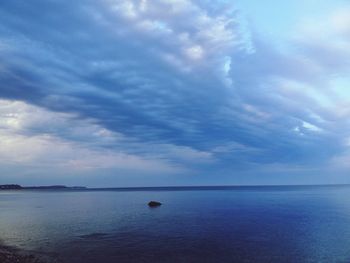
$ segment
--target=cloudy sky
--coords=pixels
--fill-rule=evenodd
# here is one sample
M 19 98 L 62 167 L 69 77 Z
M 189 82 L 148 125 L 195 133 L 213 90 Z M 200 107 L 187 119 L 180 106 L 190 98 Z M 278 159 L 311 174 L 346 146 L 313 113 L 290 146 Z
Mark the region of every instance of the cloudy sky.
M 18 183 L 23 185 L 54 184 L 101 186 L 216 185 L 235 184 L 281 184 L 350 183 L 350 2 L 346 0 L 265 0 L 83 0 L 71 1 L 49 0 L 13 0 L 0 2 L 0 183 Z

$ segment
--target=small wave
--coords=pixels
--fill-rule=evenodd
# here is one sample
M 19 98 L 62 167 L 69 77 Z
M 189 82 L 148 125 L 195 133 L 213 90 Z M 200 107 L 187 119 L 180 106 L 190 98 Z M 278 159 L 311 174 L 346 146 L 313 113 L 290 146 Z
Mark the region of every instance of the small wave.
M 105 233 L 90 233 L 92 234 L 88 234 L 79 236 L 80 238 L 87 239 L 98 239 L 103 238 L 109 234 Z

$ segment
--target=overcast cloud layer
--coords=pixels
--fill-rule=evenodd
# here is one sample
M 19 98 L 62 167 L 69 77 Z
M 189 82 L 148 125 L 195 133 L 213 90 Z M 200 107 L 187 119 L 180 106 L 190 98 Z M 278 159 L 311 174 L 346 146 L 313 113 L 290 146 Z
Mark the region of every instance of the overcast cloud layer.
M 350 183 L 347 174 L 350 168 L 350 5 L 341 0 L 333 9 L 321 10 L 307 17 L 300 17 L 286 37 L 272 38 L 241 13 L 234 1 L 144 0 L 136 1 L 108 0 L 94 1 L 90 0 L 67 2 L 52 0 L 13 0 L 1 2 L 0 8 L 0 183 L 45 184 L 60 183 L 96 186 L 237 184 Z

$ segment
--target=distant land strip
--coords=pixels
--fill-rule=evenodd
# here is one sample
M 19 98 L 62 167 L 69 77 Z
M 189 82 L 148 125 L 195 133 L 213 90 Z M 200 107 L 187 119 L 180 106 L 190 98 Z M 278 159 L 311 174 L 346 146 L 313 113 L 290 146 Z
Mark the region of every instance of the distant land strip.
M 65 189 L 70 189 L 74 190 L 87 189 L 86 187 L 80 186 L 76 186 L 70 187 L 62 185 L 43 186 L 30 186 L 26 187 L 16 184 L 3 184 L 5 185 L 0 185 L 0 190 L 17 190 L 34 189 L 51 190 L 58 189 L 56 190 Z
M 93 188 L 81 186 L 49 185 L 51 186 L 23 186 L 16 184 L 4 184 L 0 186 L 0 191 L 3 190 L 75 190 L 98 191 L 185 191 L 208 190 L 264 190 L 262 191 L 271 190 L 297 190 L 315 188 L 323 188 L 346 187 L 350 187 L 350 184 L 335 184 L 295 185 L 228 185 L 206 186 L 174 186 L 134 187 L 119 187 L 97 188 Z

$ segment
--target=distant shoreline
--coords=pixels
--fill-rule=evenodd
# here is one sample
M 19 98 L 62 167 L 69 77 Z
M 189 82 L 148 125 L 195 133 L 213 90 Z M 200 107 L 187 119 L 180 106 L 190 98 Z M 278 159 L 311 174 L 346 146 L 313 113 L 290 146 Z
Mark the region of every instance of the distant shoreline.
M 350 187 L 350 184 L 326 184 L 304 185 L 235 185 L 201 186 L 161 186 L 133 187 L 108 187 L 92 188 L 81 186 L 66 186 L 62 185 L 42 186 L 23 186 L 16 184 L 7 184 L 5 185 L 0 185 L 0 191 L 3 190 L 52 190 L 85 191 L 178 191 L 221 190 L 249 190 L 256 189 L 267 190 L 290 189 L 302 189 L 319 188 L 342 187 Z
M 70 187 L 62 185 L 41 186 L 23 186 L 16 184 L 7 184 L 3 185 L 0 185 L 0 190 L 62 190 L 66 189 L 75 190 L 80 190 L 87 189 L 86 187 L 80 186 L 76 186 Z

